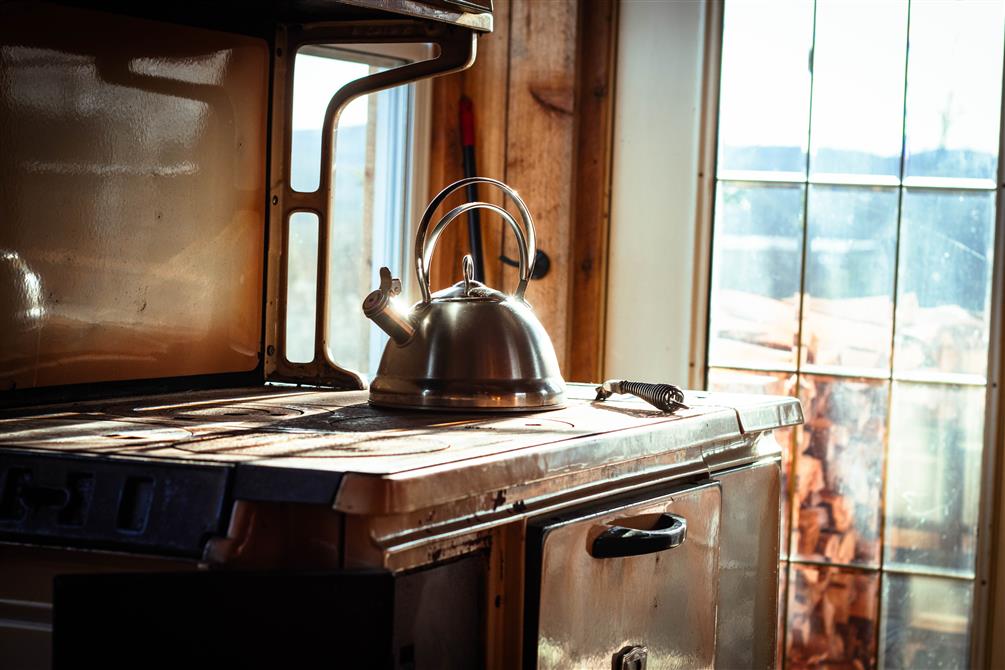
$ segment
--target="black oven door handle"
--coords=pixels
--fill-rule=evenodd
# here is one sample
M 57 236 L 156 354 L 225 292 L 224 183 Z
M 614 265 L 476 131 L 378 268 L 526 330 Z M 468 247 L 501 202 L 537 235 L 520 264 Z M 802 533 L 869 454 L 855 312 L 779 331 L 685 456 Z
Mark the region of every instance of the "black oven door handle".
M 595 538 L 591 548 L 591 555 L 595 558 L 610 558 L 636 556 L 664 551 L 679 546 L 685 541 L 687 532 L 687 522 L 685 518 L 671 514 L 665 513 L 660 515 L 654 529 L 644 530 L 619 526 L 612 526 Z

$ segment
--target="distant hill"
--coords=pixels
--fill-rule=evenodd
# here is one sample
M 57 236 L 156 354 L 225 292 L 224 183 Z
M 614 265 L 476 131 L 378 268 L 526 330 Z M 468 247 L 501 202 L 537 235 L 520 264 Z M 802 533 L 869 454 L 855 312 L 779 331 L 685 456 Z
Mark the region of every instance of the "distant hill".
M 995 179 L 997 158 L 995 154 L 970 150 L 935 149 L 910 155 L 911 173 L 929 176 L 969 178 L 989 177 Z M 800 147 L 755 146 L 733 147 L 723 146 L 720 151 L 719 165 L 734 170 L 769 170 L 802 172 L 805 168 L 805 156 Z M 900 155 L 886 156 L 866 152 L 828 149 L 820 149 L 814 159 L 815 171 L 830 173 L 868 173 L 899 174 Z

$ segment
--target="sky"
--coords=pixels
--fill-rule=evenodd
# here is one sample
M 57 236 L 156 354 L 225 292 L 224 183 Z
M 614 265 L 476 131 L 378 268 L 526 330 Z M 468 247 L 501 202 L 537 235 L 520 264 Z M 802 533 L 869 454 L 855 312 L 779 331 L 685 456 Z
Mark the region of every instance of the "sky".
M 910 10 L 910 56 L 907 85 L 908 106 L 907 131 L 909 153 L 942 147 L 975 149 L 997 154 L 1003 38 L 1005 34 L 1005 0 L 914 0 Z M 908 14 L 907 0 L 821 0 L 817 3 L 815 68 L 812 117 L 815 148 L 826 147 L 899 156 L 904 104 L 904 75 Z M 806 146 L 810 99 L 810 55 L 814 29 L 813 2 L 806 0 L 746 1 L 727 3 L 724 29 L 720 124 L 721 142 L 727 146 Z
M 303 54 L 298 54 L 295 61 L 294 80 L 293 130 L 310 129 L 321 129 L 326 108 L 333 94 L 344 85 L 367 74 L 370 67 L 365 64 Z M 362 125 L 366 123 L 367 111 L 366 97 L 364 96 L 352 101 L 343 112 L 340 121 L 340 126 Z

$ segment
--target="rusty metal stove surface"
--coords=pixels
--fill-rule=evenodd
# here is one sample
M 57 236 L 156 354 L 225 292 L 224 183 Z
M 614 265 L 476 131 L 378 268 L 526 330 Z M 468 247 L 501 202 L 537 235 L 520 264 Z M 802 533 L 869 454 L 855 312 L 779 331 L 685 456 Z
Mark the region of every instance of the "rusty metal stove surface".
M 558 411 L 505 415 L 389 410 L 368 406 L 365 392 L 334 392 L 279 386 L 219 390 L 56 405 L 0 412 L 0 458 L 14 453 L 107 458 L 118 461 L 167 462 L 232 466 L 235 498 L 333 504 L 346 475 L 356 480 L 350 490 L 365 493 L 346 497 L 347 511 L 392 512 L 419 508 L 468 495 L 580 469 L 643 462 L 662 467 L 676 459 L 706 459 L 709 464 L 732 464 L 744 435 L 802 421 L 797 402 L 783 398 L 756 398 L 690 393 L 690 409 L 670 416 L 634 399 L 592 403 L 592 386 L 571 384 L 569 407 Z

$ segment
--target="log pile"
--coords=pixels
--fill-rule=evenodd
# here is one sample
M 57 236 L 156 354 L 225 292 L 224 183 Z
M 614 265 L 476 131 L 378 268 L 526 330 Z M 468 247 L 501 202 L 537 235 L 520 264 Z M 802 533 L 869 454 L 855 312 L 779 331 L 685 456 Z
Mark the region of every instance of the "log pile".
M 807 419 L 793 466 L 793 509 L 790 553 L 792 561 L 874 566 L 879 562 L 878 520 L 882 454 L 882 420 L 885 398 L 855 383 L 807 376 L 801 380 L 801 394 Z M 875 668 L 878 573 L 873 570 L 794 564 L 791 573 L 788 608 L 787 667 L 798 668 L 825 665 L 831 668 Z
M 833 567 L 794 565 L 791 574 L 787 660 L 786 667 L 796 670 L 824 665 L 835 670 L 864 670 L 875 667 L 877 620 L 877 603 L 879 576 L 877 572 L 851 571 Z
M 807 418 L 794 467 L 794 525 L 791 550 L 793 559 L 842 564 L 862 563 L 876 566 L 879 558 L 878 534 L 883 433 L 881 417 L 885 416 L 885 395 L 877 394 L 873 388 L 853 382 L 832 380 L 825 378 L 803 377 L 801 394 Z

